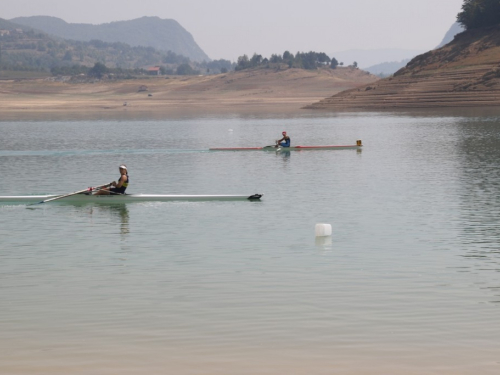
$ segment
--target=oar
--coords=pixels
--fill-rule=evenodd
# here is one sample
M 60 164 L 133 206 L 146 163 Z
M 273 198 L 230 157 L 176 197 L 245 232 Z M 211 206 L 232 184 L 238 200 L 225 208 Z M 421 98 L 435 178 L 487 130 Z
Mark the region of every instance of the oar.
M 271 149 L 275 150 L 280 147 L 275 143 L 274 145 L 264 146 L 263 145 L 262 149 L 267 150 L 271 150 Z
M 104 187 L 111 185 L 109 183 L 104 185 L 103 185 L 93 188 L 88 188 L 84 190 L 79 191 L 72 193 L 58 196 L 47 199 L 40 202 L 34 203 L 29 205 L 33 205 L 45 203 L 52 201 L 62 199 L 71 196 L 91 191 L 94 189 L 100 189 Z
M 282 150 L 282 147 L 278 145 L 271 145 L 269 146 L 264 146 L 263 149 L 266 150 L 270 150 L 278 152 Z

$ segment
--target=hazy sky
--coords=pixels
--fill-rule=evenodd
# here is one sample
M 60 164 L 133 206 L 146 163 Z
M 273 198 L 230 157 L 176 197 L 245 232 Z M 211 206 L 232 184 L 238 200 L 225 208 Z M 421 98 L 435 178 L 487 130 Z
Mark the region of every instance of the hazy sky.
M 239 55 L 258 53 L 265 57 L 288 50 L 293 53 L 312 50 L 330 53 L 351 49 L 367 49 L 398 48 L 424 50 L 432 49 L 440 42 L 460 11 L 463 0 L 254 0 L 43 0 L 2 0 L 0 18 L 9 19 L 20 16 L 47 15 L 58 17 L 72 23 L 90 23 L 97 24 L 137 18 L 144 16 L 156 16 L 166 19 L 175 19 L 192 35 L 199 46 L 213 59 L 223 58 L 235 61 Z

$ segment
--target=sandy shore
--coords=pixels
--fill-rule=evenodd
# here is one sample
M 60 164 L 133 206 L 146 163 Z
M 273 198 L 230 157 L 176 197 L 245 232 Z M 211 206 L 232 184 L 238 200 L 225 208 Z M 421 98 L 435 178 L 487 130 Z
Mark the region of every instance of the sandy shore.
M 153 77 L 141 79 L 114 81 L 98 81 L 94 83 L 80 83 L 56 82 L 48 80 L 0 81 L 0 119 L 39 116 L 46 114 L 74 115 L 78 117 L 121 116 L 125 115 L 138 116 L 147 114 L 158 116 L 192 113 L 259 112 L 289 112 L 300 111 L 302 107 L 344 90 L 376 81 L 376 77 L 357 69 L 343 68 L 334 70 L 324 69 L 313 71 L 290 69 L 279 71 L 264 70 L 237 72 L 212 76 L 178 77 Z

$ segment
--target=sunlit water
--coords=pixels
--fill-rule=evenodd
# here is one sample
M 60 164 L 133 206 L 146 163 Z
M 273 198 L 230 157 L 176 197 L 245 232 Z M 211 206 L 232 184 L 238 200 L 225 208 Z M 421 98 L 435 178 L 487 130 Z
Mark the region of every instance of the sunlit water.
M 154 202 L 117 205 L 48 203 L 28 209 L 24 206 L 0 206 L 0 374 L 499 374 L 500 366 L 500 117 L 478 113 L 473 115 L 407 114 L 310 114 L 287 116 L 228 116 L 125 121 L 0 121 L 0 195 L 67 193 L 118 179 L 118 165 L 126 162 L 130 171 L 130 193 L 186 194 L 265 194 L 262 202 Z M 261 146 L 272 143 L 286 129 L 295 144 L 312 145 L 365 143 L 363 150 L 291 152 L 208 152 L 208 147 Z M 334 232 L 331 238 L 315 239 L 315 223 L 331 223 Z

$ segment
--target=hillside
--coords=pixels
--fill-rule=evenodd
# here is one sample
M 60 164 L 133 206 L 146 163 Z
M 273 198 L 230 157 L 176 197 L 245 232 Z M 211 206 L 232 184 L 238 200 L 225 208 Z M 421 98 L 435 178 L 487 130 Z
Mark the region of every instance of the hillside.
M 0 19 L 0 79 L 17 78 L 22 79 L 31 78 L 35 76 L 49 76 L 51 72 L 55 75 L 77 75 L 85 72 L 97 62 L 105 64 L 107 68 L 114 69 L 114 77 L 126 77 L 143 73 L 140 69 L 146 69 L 152 66 L 160 66 L 164 73 L 174 74 L 179 66 L 189 64 L 194 70 L 207 73 L 207 68 L 211 74 L 220 73 L 222 69 L 231 70 L 232 66 L 231 62 L 224 60 L 215 60 L 200 63 L 192 62 L 187 57 L 170 52 L 159 51 L 151 47 L 131 46 L 127 44 L 118 42 L 111 43 L 95 40 L 87 42 L 62 39 L 31 28 Z
M 356 68 L 343 68 L 333 69 L 326 68 L 315 70 L 293 69 L 276 70 L 272 69 L 256 69 L 209 76 L 198 76 L 182 77 L 178 76 L 162 77 L 153 77 L 141 80 L 127 80 L 115 82 L 103 81 L 76 84 L 57 82 L 50 80 L 0 81 L 0 116 L 5 116 L 9 113 L 21 112 L 25 115 L 32 113 L 47 112 L 80 113 L 84 115 L 102 115 L 106 112 L 111 113 L 134 112 L 167 113 L 171 112 L 214 111 L 267 110 L 274 111 L 278 108 L 297 109 L 332 92 L 337 92 L 375 81 L 376 77 Z M 148 91 L 138 90 L 145 85 Z
M 72 24 L 56 17 L 42 16 L 35 16 L 31 17 L 18 17 L 9 21 L 39 30 L 61 38 L 83 41 L 99 40 L 110 43 L 119 42 L 128 44 L 132 46 L 152 47 L 161 51 L 170 51 L 188 57 L 194 61 L 211 60 L 197 44 L 191 34 L 184 29 L 177 21 L 169 19 L 161 19 L 157 17 L 143 17 L 138 19 L 108 23 L 99 25 L 85 24 Z
M 393 74 L 397 71 L 402 68 L 414 57 L 422 53 L 424 51 L 411 51 L 386 49 L 386 50 L 378 50 L 373 51 L 373 56 L 366 55 L 358 57 L 358 63 L 363 60 L 363 57 L 373 57 L 382 54 L 384 61 L 370 66 L 359 63 L 361 68 L 375 75 L 386 77 Z M 455 22 L 447 32 L 440 44 L 435 48 L 440 48 L 452 41 L 455 35 L 464 31 L 464 28 L 459 24 Z M 404 54 L 407 56 L 403 58 Z
M 465 29 L 457 22 L 455 22 L 446 33 L 441 42 L 435 49 L 440 48 L 449 43 L 454 39 L 455 35 L 460 33 L 464 31 Z
M 391 75 L 395 72 L 404 67 L 411 59 L 406 59 L 404 60 L 398 61 L 386 62 L 374 65 L 364 69 L 372 74 L 384 77 Z
M 371 110 L 401 108 L 469 107 L 486 106 L 500 106 L 500 26 L 487 28 L 470 30 L 457 35 L 452 42 L 439 49 L 431 51 L 416 57 L 409 62 L 406 67 L 395 73 L 394 77 L 380 80 L 374 83 L 340 93 L 305 107 L 312 109 L 367 109 Z
M 410 59 L 425 51 L 419 50 L 395 49 L 381 49 L 363 50 L 357 49 L 355 50 L 349 50 L 336 52 L 332 54 L 339 62 L 343 62 L 346 65 L 351 65 L 355 60 L 358 64 L 358 67 L 365 70 L 369 67 L 387 62 L 400 61 L 406 59 Z
M 31 29 L 30 27 L 27 27 L 23 25 L 19 24 L 0 18 L 0 30 L 5 30 L 16 29 L 18 28 L 24 30 L 22 31 L 27 31 Z
M 127 69 L 141 68 L 145 66 L 164 64 L 167 59 L 167 53 L 161 53 L 150 47 L 132 47 L 123 43 L 107 43 L 99 41 L 83 42 L 67 40 L 51 37 L 42 32 L 38 32 L 28 28 L 20 29 L 14 24 L 0 19 L 0 27 L 3 31 L 0 35 L 1 52 L 0 59 L 0 69 L 29 70 L 49 71 L 52 67 L 67 67 L 75 65 L 92 66 L 97 62 L 105 63 L 109 67 L 119 67 Z

